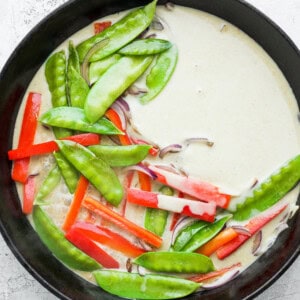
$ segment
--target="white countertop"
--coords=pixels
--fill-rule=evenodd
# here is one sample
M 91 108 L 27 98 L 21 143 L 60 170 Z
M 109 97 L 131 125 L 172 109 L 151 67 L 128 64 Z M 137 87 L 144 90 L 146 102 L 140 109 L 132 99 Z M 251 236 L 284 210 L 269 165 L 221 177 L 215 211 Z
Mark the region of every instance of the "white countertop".
M 28 31 L 44 17 L 60 5 L 68 1 L 66 0 L 0 0 L 0 70 L 12 51 Z M 38 300 L 53 300 L 57 298 L 51 294 L 32 277 L 21 265 L 13 255 L 0 235 L 0 300 L 19 300 L 23 299 Z M 274 21 L 288 34 L 298 47 L 300 47 L 300 0 L 249 0 L 247 1 L 262 11 Z M 259 300 L 269 300 L 273 299 L 290 300 L 300 299 L 300 256 L 289 269 L 269 288 L 255 299 Z

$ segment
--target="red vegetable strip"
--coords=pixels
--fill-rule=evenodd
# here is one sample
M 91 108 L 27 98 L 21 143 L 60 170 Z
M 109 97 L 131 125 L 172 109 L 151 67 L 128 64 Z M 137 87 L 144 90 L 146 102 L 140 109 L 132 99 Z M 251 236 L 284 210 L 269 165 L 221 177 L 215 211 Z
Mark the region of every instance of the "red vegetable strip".
M 213 203 L 209 203 L 170 196 L 140 190 L 131 188 L 132 189 L 128 189 L 127 196 L 127 201 L 135 204 L 144 206 L 152 208 L 156 208 L 178 213 L 200 219 L 209 222 L 213 222 L 215 217 L 216 211 L 216 205 Z
M 203 201 L 210 202 L 214 202 L 218 206 L 226 209 L 229 204 L 231 197 L 231 195 L 224 194 L 219 192 L 219 189 L 215 186 L 209 183 L 201 181 L 195 178 L 184 176 L 167 171 L 161 168 L 157 167 L 153 165 L 149 165 L 148 168 L 154 172 L 157 176 L 157 180 L 162 183 L 170 186 L 180 191 L 196 198 Z
M 90 197 L 86 197 L 83 202 L 83 206 L 88 209 L 103 217 L 122 228 L 127 230 L 136 236 L 148 243 L 156 247 L 160 247 L 162 243 L 162 239 L 158 236 L 147 230 L 135 224 L 112 210 L 111 210 L 104 205 Z
M 288 204 L 280 203 L 279 204 L 274 206 L 255 217 L 250 220 L 245 226 L 250 232 L 252 236 L 253 235 L 257 232 L 265 225 L 286 209 L 287 205 Z M 251 236 L 241 234 L 237 234 L 239 235 L 234 239 L 217 250 L 217 255 L 219 259 L 224 259 L 236 250 L 250 238 Z
M 89 182 L 85 177 L 81 175 L 75 192 L 73 200 L 69 208 L 62 227 L 65 231 L 68 231 L 74 223 L 80 210 L 82 202 L 88 187 L 89 183 Z
M 23 148 L 29 146 L 33 144 L 37 126 L 39 113 L 41 104 L 41 94 L 37 93 L 30 92 L 28 96 L 23 116 L 20 135 L 19 139 L 18 148 Z M 19 182 L 24 183 L 26 182 L 28 175 L 29 166 L 30 160 L 28 157 L 23 159 L 17 160 L 14 163 L 12 170 L 12 179 Z
M 94 225 L 83 222 L 76 222 L 72 228 L 75 228 L 91 239 L 102 244 L 107 246 L 113 249 L 123 253 L 128 256 L 133 258 L 143 254 L 145 250 L 133 244 L 129 241 L 119 234 L 114 232 L 107 228 Z
M 116 127 L 124 133 L 124 135 L 118 135 L 119 140 L 122 145 L 128 145 L 132 144 L 132 143 L 124 128 L 123 128 L 121 120 L 117 112 L 111 108 L 110 108 L 106 111 L 105 115 Z
M 210 272 L 205 274 L 202 274 L 187 278 L 187 279 L 195 282 L 199 282 L 199 283 L 213 278 L 218 277 L 231 270 L 238 267 L 241 267 L 241 263 L 237 263 L 229 267 L 223 268 L 219 270 Z
M 101 22 L 95 22 L 94 25 L 94 33 L 97 34 L 103 31 L 107 28 L 111 26 L 112 22 L 110 21 L 105 21 Z
M 171 223 L 170 226 L 170 231 L 173 231 L 175 227 L 181 216 L 181 214 L 179 213 L 174 213 L 172 217 Z M 179 192 L 178 195 L 179 198 L 184 198 L 184 194 L 181 192 Z
M 229 227 L 220 232 L 220 233 L 208 242 L 195 251 L 206 256 L 210 256 L 218 249 L 222 246 L 226 244 L 238 236 L 238 234 L 234 229 Z
M 78 248 L 101 264 L 103 267 L 108 268 L 119 268 L 119 263 L 96 244 L 90 239 L 87 237 L 80 231 L 75 228 L 71 228 L 65 235 L 66 238 L 73 244 Z
M 24 214 L 29 214 L 32 212 L 35 194 L 35 176 L 28 176 L 27 180 L 23 187 L 23 205 L 22 210 Z
M 146 174 L 142 172 L 139 172 L 138 170 L 138 175 L 140 187 L 141 190 L 150 192 L 152 188 L 151 184 L 151 180 L 149 176 Z
M 59 149 L 55 141 L 49 141 L 43 143 L 37 144 L 22 148 L 20 148 L 8 151 L 8 157 L 11 161 L 12 160 L 20 159 L 36 155 L 40 155 L 50 153 L 56 151 L 60 150 Z M 92 133 L 84 133 L 86 134 L 81 134 L 75 135 L 68 137 L 62 139 L 65 140 L 70 140 L 78 143 L 84 146 L 94 145 L 99 144 L 100 140 L 100 139 L 99 135 Z

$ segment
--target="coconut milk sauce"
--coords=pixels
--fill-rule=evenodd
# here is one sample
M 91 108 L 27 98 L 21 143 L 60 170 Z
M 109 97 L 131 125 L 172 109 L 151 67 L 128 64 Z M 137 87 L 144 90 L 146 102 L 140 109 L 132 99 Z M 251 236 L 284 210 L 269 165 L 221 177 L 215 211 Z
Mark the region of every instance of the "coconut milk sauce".
M 163 160 L 156 158 L 155 163 L 162 164 L 172 163 L 185 170 L 188 174 L 217 185 L 225 191 L 238 194 L 250 187 L 255 179 L 262 180 L 286 161 L 300 152 L 299 123 L 297 119 L 298 106 L 290 86 L 275 63 L 257 43 L 236 27 L 219 18 L 203 12 L 185 7 L 175 6 L 174 11 L 168 11 L 163 7 L 157 7 L 157 14 L 166 28 L 161 32 L 156 32 L 160 38 L 166 37 L 177 45 L 179 52 L 178 63 L 173 76 L 167 86 L 157 98 L 145 105 L 141 105 L 136 97 L 130 96 L 125 97 L 131 108 L 134 123 L 141 133 L 150 140 L 155 141 L 161 148 L 176 143 L 184 145 L 184 150 L 177 154 L 167 154 Z M 54 219 L 57 225 L 61 225 L 72 197 L 62 184 L 49 198 L 56 203 L 46 207 L 47 211 Z M 244 269 L 256 259 L 251 253 L 253 238 L 223 262 L 212 256 L 216 268 L 231 265 L 240 261 Z M 44 75 L 44 67 L 42 65 L 27 90 L 42 93 L 42 103 L 41 114 L 51 107 L 51 98 Z M 46 167 L 54 163 L 50 155 L 32 159 L 31 172 L 40 174 L 37 181 L 41 182 L 46 175 Z M 284 212 L 263 228 L 263 248 L 274 238 L 274 230 L 283 216 Z M 93 26 L 88 26 L 71 37 L 54 51 L 67 48 L 67 44 L 70 39 L 76 44 L 93 34 Z M 144 209 L 128 204 L 127 217 L 139 224 L 143 224 Z M 51 132 L 39 125 L 35 143 L 53 139 Z M 215 142 L 211 148 L 201 143 L 185 144 L 185 138 L 203 137 Z M 16 125 L 14 137 L 14 146 L 16 149 L 25 100 L 23 101 Z M 295 209 L 295 202 L 300 189 L 296 188 L 282 200 L 290 202 L 291 209 Z M 165 240 L 162 249 L 168 249 L 170 242 L 170 232 L 166 231 L 163 237 Z M 103 18 L 114 22 L 120 18 L 124 12 Z M 114 251 L 117 258 L 122 260 L 124 267 L 126 259 Z M 93 280 L 90 274 L 79 273 L 89 280 Z

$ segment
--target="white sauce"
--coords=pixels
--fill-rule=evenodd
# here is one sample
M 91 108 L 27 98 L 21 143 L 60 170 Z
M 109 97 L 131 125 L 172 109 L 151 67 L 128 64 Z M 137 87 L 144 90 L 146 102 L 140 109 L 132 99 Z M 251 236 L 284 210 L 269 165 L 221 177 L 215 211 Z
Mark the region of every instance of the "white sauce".
M 135 125 L 142 134 L 162 147 L 176 143 L 182 144 L 185 139 L 193 137 L 206 137 L 214 142 L 214 146 L 210 147 L 199 143 L 191 144 L 178 154 L 169 154 L 163 160 L 156 158 L 158 164 L 171 162 L 191 175 L 228 190 L 241 192 L 249 187 L 255 179 L 262 180 L 288 160 L 300 152 L 300 132 L 297 117 L 298 107 L 290 86 L 275 63 L 256 42 L 234 26 L 221 19 L 203 12 L 183 7 L 176 6 L 172 13 L 163 7 L 158 7 L 157 14 L 164 21 L 165 31 L 157 32 L 159 37 L 166 37 L 178 45 L 179 57 L 177 67 L 168 85 L 158 97 L 147 105 L 141 105 L 138 100 L 131 96 L 126 98 L 130 105 Z M 72 197 L 63 185 L 49 198 L 61 204 L 50 205 L 46 211 L 54 218 L 57 225 L 61 225 Z M 218 268 L 240 262 L 244 268 L 256 259 L 251 253 L 252 238 L 245 245 L 222 262 L 213 255 L 214 264 Z M 41 113 L 45 112 L 50 106 L 50 95 L 44 76 L 44 66 L 36 75 L 27 90 L 41 93 L 43 102 Z M 32 161 L 31 172 L 40 172 L 39 181 L 44 178 L 53 160 L 47 156 Z M 126 216 L 138 224 L 142 225 L 144 209 L 128 204 Z M 76 44 L 93 34 L 93 27 L 89 26 L 69 38 Z M 263 237 L 272 236 L 275 228 L 283 215 L 279 216 L 263 228 Z M 39 125 L 35 143 L 53 139 L 49 131 Z M 291 202 L 291 209 L 295 209 L 295 202 L 299 191 L 298 187 L 283 200 Z M 170 233 L 165 231 L 163 249 L 167 249 L 170 243 Z M 109 16 L 103 19 L 117 21 L 124 13 Z M 17 124 L 14 137 L 14 145 L 16 148 L 20 125 Z M 24 102 L 19 113 L 18 124 L 23 116 Z M 57 49 L 67 49 L 68 40 Z M 92 281 L 90 274 L 79 273 Z M 126 258 L 120 256 L 116 259 L 122 259 L 124 267 Z M 264 238 L 263 243 L 267 243 L 268 239 Z

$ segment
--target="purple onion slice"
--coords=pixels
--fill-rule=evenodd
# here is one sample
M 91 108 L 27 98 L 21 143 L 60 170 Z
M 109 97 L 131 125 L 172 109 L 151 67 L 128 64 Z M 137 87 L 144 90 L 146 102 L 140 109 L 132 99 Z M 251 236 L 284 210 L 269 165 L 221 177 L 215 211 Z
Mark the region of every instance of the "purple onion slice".
M 153 180 L 155 180 L 157 177 L 157 175 L 151 170 L 146 166 L 142 164 L 139 164 L 131 166 L 125 168 L 124 170 L 125 172 L 128 171 L 138 171 L 143 173 L 147 175 Z
M 252 254 L 255 256 L 259 255 L 259 250 L 261 245 L 262 239 L 262 232 L 261 230 L 257 232 L 254 237 L 252 248 Z
M 202 288 L 208 290 L 217 288 L 225 284 L 230 281 L 237 276 L 240 272 L 239 270 L 235 269 L 234 269 L 227 272 L 222 276 L 220 277 L 216 280 L 211 283 L 207 283 L 202 285 Z
M 170 145 L 169 145 L 160 150 L 159 157 L 162 158 L 168 153 L 177 153 L 181 151 L 182 150 L 182 146 L 179 144 L 172 144 Z

